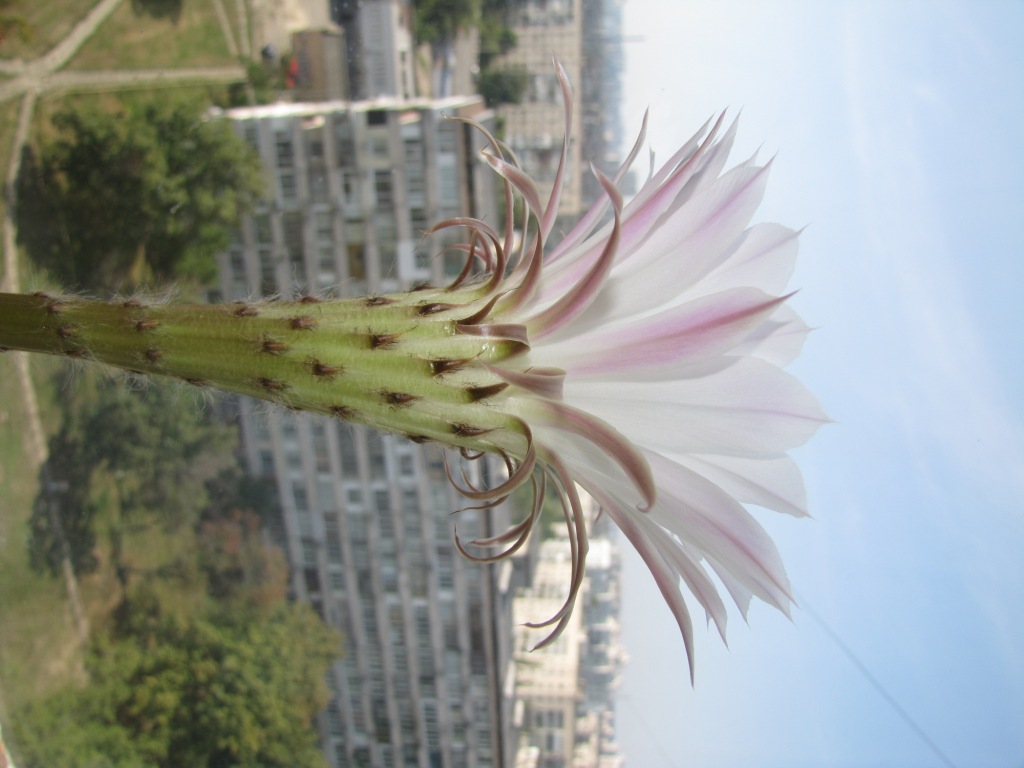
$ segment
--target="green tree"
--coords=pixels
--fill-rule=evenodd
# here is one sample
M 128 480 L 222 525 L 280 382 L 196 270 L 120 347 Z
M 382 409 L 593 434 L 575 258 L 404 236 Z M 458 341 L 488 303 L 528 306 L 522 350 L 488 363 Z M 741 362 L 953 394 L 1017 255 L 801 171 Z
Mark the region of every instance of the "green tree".
M 514 0 L 482 0 L 479 28 L 479 63 L 481 71 L 486 71 L 494 58 L 509 51 L 517 45 L 518 39 L 516 33 L 512 27 L 512 18 L 514 7 Z
M 87 660 L 89 685 L 64 691 L 28 707 L 13 720 L 22 755 L 20 765 L 78 768 L 134 766 L 217 768 L 244 766 L 255 768 L 309 768 L 324 766 L 312 720 L 328 701 L 323 675 L 339 652 L 339 637 L 307 605 L 278 603 L 269 608 L 219 607 L 198 618 L 185 619 L 163 612 L 156 599 L 140 596 L 122 614 L 116 633 L 96 640 Z
M 51 118 L 57 137 L 42 145 L 38 158 L 27 150 L 18 184 L 17 213 L 20 239 L 36 262 L 65 282 L 91 289 L 122 289 L 143 283 L 188 277 L 207 282 L 215 276 L 215 254 L 229 245 L 232 229 L 263 187 L 258 157 L 225 121 L 203 119 L 196 104 L 150 102 L 116 114 L 96 108 L 64 109 Z
M 528 84 L 528 75 L 524 68 L 507 68 L 505 69 L 490 69 L 483 71 L 480 75 L 478 83 L 478 90 L 489 107 L 505 103 L 520 103 L 522 99 Z
M 418 41 L 435 45 L 444 44 L 453 40 L 457 32 L 475 24 L 479 16 L 480 8 L 480 0 L 418 0 L 415 5 L 415 34 Z
M 128 567 L 121 559 L 120 545 L 125 534 L 155 526 L 165 531 L 192 530 L 210 501 L 209 484 L 229 467 L 238 465 L 231 452 L 237 438 L 235 430 L 210 418 L 197 405 L 193 397 L 174 384 L 154 383 L 134 393 L 119 382 L 86 380 L 78 389 L 78 396 L 67 406 L 59 432 L 50 440 L 50 458 L 41 471 L 42 482 L 31 520 L 30 555 L 34 567 L 59 570 L 63 547 L 54 528 L 56 516 L 62 526 L 76 573 L 87 573 L 96 569 L 97 526 L 102 519 L 113 543 L 112 557 L 124 585 Z M 235 486 L 242 481 L 238 472 Z
M 286 599 L 288 568 L 283 552 L 276 547 L 267 546 L 264 542 L 260 518 L 257 514 L 244 508 L 234 507 L 225 514 L 209 517 L 200 523 L 197 544 L 198 565 L 206 580 L 208 594 L 215 599 L 255 607 L 272 605 Z

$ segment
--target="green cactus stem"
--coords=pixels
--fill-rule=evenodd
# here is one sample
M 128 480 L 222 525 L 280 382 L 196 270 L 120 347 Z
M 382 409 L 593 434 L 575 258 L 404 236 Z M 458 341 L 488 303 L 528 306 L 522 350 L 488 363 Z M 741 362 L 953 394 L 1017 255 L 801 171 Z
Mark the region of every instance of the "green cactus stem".
M 517 333 L 517 326 L 478 326 L 481 291 L 473 287 L 446 290 L 426 289 L 408 293 L 343 300 L 321 300 L 309 296 L 295 301 L 242 302 L 218 305 L 154 303 L 133 299 L 107 302 L 47 294 L 0 294 L 0 349 L 36 352 L 103 363 L 135 374 L 172 377 L 199 386 L 209 386 L 282 404 L 287 407 L 318 412 L 403 434 L 417 441 L 436 440 L 464 450 L 521 454 L 525 438 L 521 422 L 496 406 L 508 385 L 485 367 L 527 351 L 525 332 Z

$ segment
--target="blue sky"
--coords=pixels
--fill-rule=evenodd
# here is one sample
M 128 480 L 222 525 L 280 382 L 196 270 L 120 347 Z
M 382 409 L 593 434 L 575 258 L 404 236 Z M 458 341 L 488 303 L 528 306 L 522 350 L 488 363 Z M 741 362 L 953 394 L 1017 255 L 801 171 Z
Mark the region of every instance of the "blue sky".
M 814 521 L 761 516 L 779 544 L 801 603 L 791 622 L 761 605 L 751 610 L 749 627 L 733 615 L 727 651 L 712 632 L 698 631 L 696 688 L 689 685 L 681 639 L 641 562 L 627 557 L 623 618 L 630 661 L 618 705 L 620 739 L 631 766 L 941 766 L 945 763 L 863 677 L 811 615 L 821 616 L 954 766 L 1024 766 L 1024 289 L 1024 2 L 676 2 L 626 0 L 626 34 L 644 39 L 628 48 L 626 123 L 638 127 L 644 108 L 651 107 L 651 144 L 663 158 L 720 108 L 742 111 L 736 161 L 758 148 L 777 158 L 759 218 L 804 227 L 794 304 L 815 331 L 794 367 L 836 421 L 797 454 L 806 476 Z

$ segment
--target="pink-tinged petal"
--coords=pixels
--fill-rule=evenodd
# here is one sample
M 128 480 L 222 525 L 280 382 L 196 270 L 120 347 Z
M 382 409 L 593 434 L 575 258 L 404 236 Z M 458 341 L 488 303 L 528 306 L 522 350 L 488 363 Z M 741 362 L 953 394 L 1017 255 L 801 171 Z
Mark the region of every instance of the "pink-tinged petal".
M 599 223 L 607 210 L 610 200 L 607 196 L 601 196 L 566 236 L 561 240 L 556 248 L 546 256 L 546 262 L 549 267 L 565 254 L 585 240 Z M 639 134 L 637 139 L 625 160 L 611 177 L 614 184 L 618 185 L 632 166 L 642 146 L 646 136 L 649 113 L 645 112 Z
M 512 341 L 527 345 L 528 341 L 526 330 L 521 324 L 502 324 L 498 323 L 490 324 L 470 324 L 460 323 L 456 325 L 460 333 L 502 341 Z
M 505 198 L 505 232 L 504 249 L 507 254 L 511 252 L 515 236 L 514 207 L 514 198 L 511 185 L 507 179 L 503 179 Z M 453 116 L 446 118 L 451 120 L 469 125 L 480 132 L 485 138 L 490 148 L 491 154 L 502 159 L 505 159 L 501 144 L 486 127 L 474 120 L 463 117 Z
M 640 191 L 623 210 L 623 230 L 618 258 L 619 263 L 633 258 L 642 243 L 657 226 L 661 217 L 675 204 L 689 195 L 689 182 L 707 167 L 710 158 L 718 169 L 724 163 L 734 135 L 735 126 L 731 127 L 722 141 L 716 143 L 715 138 L 724 119 L 724 113 L 717 121 L 704 141 L 694 150 L 703 129 L 666 164 Z M 608 224 L 592 237 L 575 247 L 561 259 L 548 266 L 537 302 L 543 307 L 566 291 L 596 257 L 610 233 L 612 225 Z
M 759 169 L 736 169 L 720 179 L 710 188 L 700 193 L 637 248 L 632 259 L 614 270 L 608 281 L 607 321 L 641 314 L 653 307 L 665 305 L 699 288 L 701 279 L 722 262 L 723 256 L 738 240 L 760 202 L 767 182 L 767 167 Z
M 715 176 L 725 162 L 735 136 L 735 124 L 729 128 L 721 141 L 715 141 L 725 118 L 724 112 L 718 118 L 707 135 L 694 152 L 687 154 L 679 152 L 642 188 L 627 209 L 627 219 L 624 236 L 624 241 L 631 250 L 662 222 L 658 220 L 672 207 L 687 199 L 694 189 L 691 185 L 710 165 Z M 629 258 L 630 254 L 624 254 L 624 259 Z
M 609 323 L 625 318 L 645 315 L 652 309 L 672 303 L 680 297 L 699 289 L 703 278 L 720 265 L 741 240 L 744 230 L 762 198 L 767 181 L 768 166 L 736 168 L 711 182 L 706 188 L 694 192 L 685 205 L 631 245 L 627 241 L 625 220 L 623 226 L 618 259 L 603 289 L 600 303 L 600 322 Z M 558 293 L 580 278 L 591 258 L 590 252 L 572 261 L 562 260 L 562 270 L 543 279 L 536 300 L 543 306 L 556 300 Z M 598 317 L 584 317 L 590 325 L 599 322 Z
M 685 359 L 696 362 L 727 353 L 750 337 L 788 297 L 770 297 L 758 290 L 737 288 L 724 293 L 702 298 L 649 316 L 640 320 L 597 329 L 554 345 L 545 351 L 546 358 L 557 360 L 575 376 L 590 377 L 664 366 Z
M 530 318 L 527 322 L 532 337 L 538 339 L 555 332 L 574 319 L 590 305 L 601 288 L 612 266 L 619 242 L 619 217 L 622 206 L 621 195 L 609 179 L 594 168 L 595 174 L 607 193 L 613 205 L 614 222 L 612 232 L 600 256 L 574 286 L 554 304 Z

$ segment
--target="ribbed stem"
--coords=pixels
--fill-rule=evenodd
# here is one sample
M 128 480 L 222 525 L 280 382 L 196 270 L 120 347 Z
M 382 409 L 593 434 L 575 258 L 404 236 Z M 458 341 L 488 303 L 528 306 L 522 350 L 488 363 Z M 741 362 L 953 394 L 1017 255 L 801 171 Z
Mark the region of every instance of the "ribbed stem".
M 514 419 L 492 405 L 505 386 L 479 363 L 495 363 L 524 351 L 526 344 L 506 334 L 466 333 L 460 323 L 476 312 L 479 293 L 468 289 L 462 292 L 428 291 L 349 300 L 242 303 L 211 305 L 146 303 L 139 301 L 106 302 L 46 295 L 0 294 L 0 349 L 15 349 L 96 361 L 141 374 L 168 376 L 356 421 L 417 438 L 432 439 L 475 450 L 513 450 L 521 439 Z

